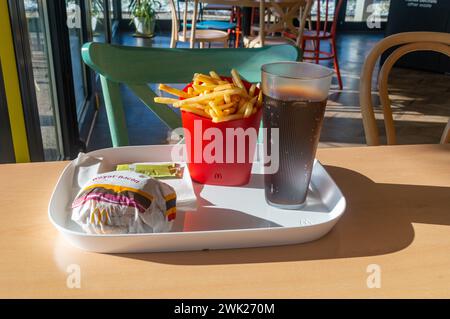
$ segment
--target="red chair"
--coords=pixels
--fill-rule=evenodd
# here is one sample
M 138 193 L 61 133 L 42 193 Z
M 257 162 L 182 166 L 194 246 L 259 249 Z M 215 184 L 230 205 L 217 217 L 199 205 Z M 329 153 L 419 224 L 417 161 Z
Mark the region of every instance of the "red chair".
M 304 33 L 302 43 L 302 48 L 304 52 L 304 60 L 312 60 L 317 64 L 322 60 L 327 60 L 334 59 L 334 66 L 337 76 L 340 90 L 342 90 L 343 86 L 338 62 L 335 37 L 336 35 L 337 19 L 344 0 L 336 0 L 333 20 L 331 23 L 331 28 L 329 28 L 330 24 L 328 20 L 329 4 L 330 0 L 317 0 L 317 17 L 314 31 L 310 20 L 310 30 L 305 30 Z M 320 50 L 320 43 L 325 40 L 330 41 L 331 48 L 331 52 Z M 321 21 L 321 4 L 325 3 L 325 20 Z M 312 50 L 306 48 L 306 41 L 312 41 L 314 49 Z M 312 55 L 308 55 L 309 52 Z

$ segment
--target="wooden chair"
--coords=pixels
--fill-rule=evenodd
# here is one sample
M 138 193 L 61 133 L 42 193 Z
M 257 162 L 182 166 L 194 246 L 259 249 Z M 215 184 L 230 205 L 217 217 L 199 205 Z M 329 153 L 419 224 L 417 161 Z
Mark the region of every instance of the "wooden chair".
M 317 64 L 322 60 L 329 60 L 333 59 L 335 69 L 338 81 L 339 87 L 342 91 L 343 87 L 339 66 L 336 45 L 336 31 L 338 15 L 343 3 L 343 0 L 338 0 L 335 6 L 333 19 L 330 24 L 328 17 L 330 0 L 317 0 L 317 16 L 314 30 L 310 21 L 310 30 L 304 31 L 302 42 L 302 48 L 305 53 L 304 56 L 304 60 L 309 60 L 313 61 Z M 321 41 L 330 41 L 331 52 L 320 50 Z M 322 21 L 321 14 L 321 4 L 325 4 L 325 19 Z M 306 49 L 306 41 L 311 41 L 313 45 L 313 49 Z
M 180 27 L 177 11 L 174 0 L 169 0 L 169 5 L 171 9 L 172 26 L 170 47 L 175 48 L 178 41 L 185 42 L 190 42 L 191 38 L 191 30 L 188 30 L 188 21 L 187 17 L 188 13 L 188 0 L 185 0 L 185 5 L 183 15 L 182 31 L 178 31 Z M 222 43 L 224 48 L 228 47 L 229 33 L 224 31 L 219 30 L 207 29 L 198 29 L 198 27 L 195 31 L 195 37 L 194 41 L 199 43 L 200 48 L 204 48 L 206 42 L 209 46 L 213 43 Z M 197 7 L 195 5 L 193 14 L 192 19 L 197 19 Z
M 239 6 L 225 5 L 212 4 L 208 4 L 205 6 L 201 6 L 200 11 L 200 17 L 201 21 L 197 22 L 196 29 L 212 29 L 226 31 L 230 35 L 234 34 L 234 47 L 237 48 L 239 47 L 240 39 L 242 32 L 242 18 L 241 9 Z M 230 11 L 230 17 L 229 21 L 207 20 L 203 20 L 203 15 L 205 11 L 211 11 L 215 10 Z
M 251 7 L 250 24 L 250 36 L 255 36 L 259 33 L 260 29 L 259 23 L 256 21 L 260 19 L 259 8 L 253 7 L 252 9 Z M 269 24 L 275 22 L 276 22 L 277 18 L 276 16 L 274 17 L 272 16 L 271 11 L 266 8 L 265 12 L 263 16 L 265 24 Z
M 276 0 L 269 0 L 266 4 L 266 9 L 263 15 L 260 15 L 259 19 L 264 19 L 264 45 L 270 45 L 289 44 L 299 46 L 302 42 L 305 24 L 313 3 L 313 0 L 286 0 L 282 1 Z M 251 35 L 251 36 L 244 38 L 244 47 L 254 47 L 256 35 Z M 253 25 L 251 30 L 253 34 L 260 33 L 260 26 Z M 298 18 L 299 22 L 299 26 L 297 28 L 293 23 L 295 18 Z
M 375 65 L 382 53 L 393 47 L 399 46 L 388 57 L 381 68 L 378 78 L 379 93 L 383 112 L 388 145 L 396 144 L 396 137 L 393 117 L 388 92 L 388 77 L 391 70 L 396 61 L 405 54 L 416 51 L 433 51 L 442 53 L 450 57 L 450 34 L 446 33 L 426 32 L 407 32 L 393 35 L 386 38 L 377 43 L 367 57 L 363 66 L 361 74 L 360 89 L 360 103 L 367 145 L 380 145 L 379 135 L 374 113 L 371 94 L 372 90 L 372 76 Z M 450 143 L 450 120 L 441 138 L 441 143 Z
M 240 48 L 236 49 L 176 49 L 120 46 L 101 43 L 86 43 L 82 48 L 82 57 L 84 62 L 100 75 L 103 94 L 113 146 L 123 146 L 129 143 L 124 110 L 119 85 L 124 84 L 152 111 L 171 129 L 181 127 L 181 121 L 179 115 L 171 108 L 161 104 L 154 103 L 153 98 L 157 95 L 149 88 L 148 83 L 187 83 L 191 81 L 194 73 L 199 72 L 205 73 L 214 70 L 220 74 L 229 74 L 232 68 L 237 69 L 248 82 L 260 82 L 262 64 L 280 61 L 298 61 L 301 57 L 300 50 L 295 47 L 286 45 L 251 49 Z

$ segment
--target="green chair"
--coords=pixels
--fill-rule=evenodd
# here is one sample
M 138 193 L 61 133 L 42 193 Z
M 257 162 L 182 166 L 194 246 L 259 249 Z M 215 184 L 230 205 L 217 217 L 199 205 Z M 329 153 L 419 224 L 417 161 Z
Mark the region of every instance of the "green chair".
M 152 111 L 171 129 L 181 127 L 181 117 L 168 106 L 154 103 L 153 99 L 156 95 L 149 87 L 148 83 L 187 83 L 191 81 L 194 73 L 206 73 L 213 69 L 220 74 L 229 74 L 232 68 L 237 69 L 248 82 L 260 82 L 261 65 L 268 63 L 280 61 L 297 61 L 302 56 L 298 48 L 288 45 L 271 46 L 253 49 L 174 49 L 119 46 L 101 43 L 86 43 L 82 48 L 82 56 L 85 63 L 100 75 L 104 99 L 113 147 L 129 145 L 129 141 L 124 112 L 119 85 L 124 84 Z

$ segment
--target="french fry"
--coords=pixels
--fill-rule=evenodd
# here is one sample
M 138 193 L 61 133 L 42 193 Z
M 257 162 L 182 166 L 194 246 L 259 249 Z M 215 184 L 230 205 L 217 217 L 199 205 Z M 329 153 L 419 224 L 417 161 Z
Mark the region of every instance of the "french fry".
M 246 109 L 251 107 L 252 109 L 257 97 L 254 97 L 250 100 L 243 100 L 243 104 L 241 101 L 239 104 L 238 112 L 236 113 L 243 114 L 244 114 Z
M 215 79 L 219 81 L 221 81 L 221 77 L 214 71 L 210 71 L 209 73 L 211 77 L 211 78 Z
M 237 86 L 245 91 L 246 94 L 247 92 L 243 83 L 238 72 L 234 69 L 231 70 L 231 76 L 232 74 L 233 81 L 236 85 Z
M 219 96 L 214 99 L 214 103 L 217 105 L 223 105 L 224 103 L 224 97 L 220 96 Z
M 226 116 L 231 114 L 235 114 L 233 113 L 237 110 L 236 109 L 235 107 L 230 107 L 232 108 L 228 108 L 223 110 L 223 114 Z
M 197 85 L 195 84 L 192 86 L 196 92 L 201 93 L 209 91 L 213 91 L 217 86 L 203 85 Z
M 216 117 L 216 115 L 214 111 L 210 108 L 209 108 L 207 113 L 209 114 L 211 118 Z
M 159 86 L 159 90 L 164 91 L 170 94 L 180 97 L 184 98 L 188 98 L 189 96 L 189 94 L 181 90 L 174 88 L 168 86 L 164 84 L 160 84 Z
M 247 101 L 243 99 L 242 98 L 239 102 L 238 107 L 238 112 L 236 113 L 242 114 L 244 113 Z
M 246 118 L 250 116 L 251 114 L 252 116 L 253 107 L 251 103 L 249 102 L 247 102 L 246 105 L 244 112 L 244 118 Z
M 213 84 L 217 84 L 218 80 L 215 79 L 207 75 L 203 74 L 197 74 L 193 79 L 204 83 Z
M 242 114 L 244 114 L 246 108 L 248 103 L 247 101 L 244 101 L 244 103 L 242 103 L 239 105 L 237 113 Z
M 163 97 L 155 97 L 154 100 L 155 103 L 169 104 L 173 104 L 179 101 L 178 99 Z
M 183 111 L 190 112 L 209 119 L 216 123 L 246 118 L 257 112 L 257 108 L 262 106 L 262 97 L 261 90 L 257 96 L 256 91 L 259 85 L 252 84 L 247 91 L 243 83 L 242 79 L 237 71 L 234 68 L 231 72 L 231 80 L 222 79 L 215 71 L 211 71 L 207 74 L 196 73 L 193 78 L 192 85 L 185 92 L 168 86 L 163 84 L 159 86 L 160 90 L 182 98 L 178 99 L 163 97 L 155 97 L 154 101 L 158 103 L 171 104 L 175 107 L 179 107 Z
M 202 110 L 187 106 L 183 106 L 182 108 L 181 106 L 181 110 L 189 112 L 205 117 L 210 118 L 211 116 Z
M 258 95 L 257 104 L 258 107 L 262 106 L 262 91 L 261 89 Z
M 198 109 L 203 110 L 205 109 L 205 105 L 203 105 L 199 103 L 191 103 L 193 104 L 189 104 L 182 106 L 185 107 L 194 108 Z
M 195 102 L 199 102 L 207 100 L 210 100 L 219 96 L 227 94 L 229 95 L 238 94 L 242 94 L 242 90 L 239 88 L 235 88 L 233 89 L 205 94 L 201 96 L 199 96 L 188 98 L 184 100 L 180 100 L 175 103 L 174 102 L 174 106 L 182 106 L 182 105 L 191 103 Z
M 210 108 L 214 110 L 215 114 L 219 117 L 223 116 L 222 109 L 216 105 L 215 104 L 213 101 L 210 101 L 209 104 Z
M 256 89 L 256 85 L 254 84 L 253 83 L 249 89 L 249 94 L 252 98 L 253 97 Z
M 227 108 L 232 108 L 235 104 L 236 103 L 233 102 L 229 103 L 221 105 L 217 105 L 217 107 L 218 107 L 222 110 L 229 109 Z
M 233 86 L 234 84 L 237 88 L 238 86 L 236 80 L 233 78 L 232 79 Z
M 221 91 L 229 89 L 232 89 L 233 87 L 233 85 L 229 83 L 228 84 L 224 84 L 215 86 L 213 90 L 216 91 Z
M 213 117 L 212 121 L 215 123 L 223 122 L 233 120 L 244 118 L 242 114 L 230 114 L 232 115 L 225 116 L 221 118 Z

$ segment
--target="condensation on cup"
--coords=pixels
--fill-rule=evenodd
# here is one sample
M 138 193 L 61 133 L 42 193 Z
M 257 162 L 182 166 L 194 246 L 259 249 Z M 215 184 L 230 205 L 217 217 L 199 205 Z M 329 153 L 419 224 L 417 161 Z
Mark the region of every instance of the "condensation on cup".
M 298 209 L 302 207 L 306 199 L 316 152 L 318 144 L 331 81 L 334 71 L 325 67 L 316 64 L 297 62 L 279 62 L 262 65 L 263 116 L 264 136 L 266 151 L 271 158 L 279 158 L 278 171 L 274 172 L 267 169 L 272 163 L 265 163 L 265 171 L 264 180 L 266 201 L 271 205 L 285 209 Z M 272 138 L 271 133 L 274 129 L 278 130 L 278 139 Z M 279 151 L 278 156 L 274 157 L 272 151 Z M 278 140 L 278 145 L 273 144 Z

